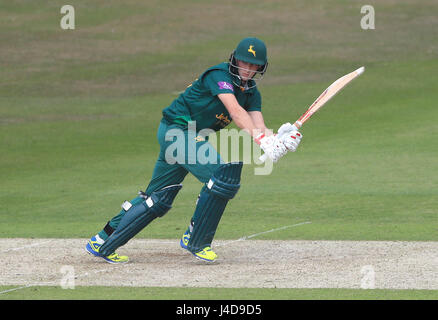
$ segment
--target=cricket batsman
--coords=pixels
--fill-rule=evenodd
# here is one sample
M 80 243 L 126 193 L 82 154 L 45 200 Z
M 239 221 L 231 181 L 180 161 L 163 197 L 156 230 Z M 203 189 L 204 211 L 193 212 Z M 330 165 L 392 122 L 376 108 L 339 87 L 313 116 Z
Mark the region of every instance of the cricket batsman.
M 105 225 L 103 229 L 88 241 L 85 248 L 88 253 L 115 264 L 128 262 L 128 257 L 118 255 L 115 251 L 126 243 L 156 218 L 164 216 L 170 209 L 177 194 L 182 187 L 182 182 L 188 173 L 193 174 L 203 185 L 197 200 L 196 208 L 188 227 L 180 241 L 180 246 L 193 254 L 196 258 L 209 262 L 214 262 L 218 255 L 212 250 L 211 245 L 219 223 L 227 204 L 236 194 L 240 187 L 242 162 L 224 163 L 221 157 L 209 143 L 208 138 L 198 134 L 202 129 L 220 130 L 234 121 L 238 127 L 248 133 L 272 161 L 276 162 L 289 151 L 295 152 L 303 136 L 289 122 L 281 126 L 277 134 L 273 134 L 265 125 L 261 110 L 262 104 L 260 93 L 256 85 L 258 80 L 262 79 L 268 67 L 267 49 L 263 41 L 257 38 L 249 37 L 239 42 L 228 61 L 209 68 L 202 74 L 164 110 L 157 134 L 160 150 L 149 185 L 144 192 L 140 191 L 137 197 L 122 204 L 122 210 Z M 175 131 L 181 133 L 183 143 L 178 154 L 169 151 L 169 147 L 176 143 L 178 136 L 168 134 Z M 216 160 L 205 162 L 195 156 L 200 148 L 208 151 L 208 158 Z M 196 133 L 191 128 L 192 122 L 196 124 Z

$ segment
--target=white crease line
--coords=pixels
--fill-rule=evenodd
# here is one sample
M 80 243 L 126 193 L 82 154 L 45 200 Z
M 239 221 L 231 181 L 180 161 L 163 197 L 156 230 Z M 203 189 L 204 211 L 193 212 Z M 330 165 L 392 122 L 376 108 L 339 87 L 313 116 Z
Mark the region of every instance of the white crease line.
M 40 283 L 30 284 L 23 286 L 10 289 L 2 291 L 0 291 L 0 295 L 6 293 L 11 292 L 28 288 L 32 287 L 41 286 L 53 286 L 57 284 L 54 282 L 42 282 Z
M 41 286 L 55 286 L 59 285 L 59 281 L 57 280 L 52 280 L 54 281 L 36 283 L 10 289 L 2 291 L 0 291 L 0 295 L 3 294 L 28 288 L 32 287 Z M 85 278 L 91 275 L 92 275 L 105 272 L 113 271 L 115 267 L 116 268 L 119 267 L 125 267 L 121 265 L 122 266 L 114 266 L 109 268 L 97 270 L 92 272 L 86 272 L 82 274 L 75 276 L 75 279 Z
M 34 286 L 32 285 L 28 285 L 20 287 L 19 287 L 6 290 L 2 291 L 0 291 L 0 294 L 2 294 L 14 291 L 23 289 L 28 288 Z
M 221 246 L 229 245 L 229 244 L 237 242 L 242 241 L 256 237 L 260 235 L 277 231 L 283 230 L 289 228 L 290 228 L 312 223 L 310 222 L 312 221 L 308 221 L 304 222 L 292 225 L 284 226 L 279 228 L 273 229 L 266 231 L 262 232 L 247 236 L 242 237 L 236 240 L 233 240 L 229 242 L 222 244 L 217 244 L 215 245 L 216 247 Z
M 49 240 L 47 241 L 45 241 L 31 244 L 20 247 L 7 249 L 2 251 L 3 252 L 17 251 L 19 250 L 26 249 L 32 247 L 37 246 L 48 243 L 51 241 Z

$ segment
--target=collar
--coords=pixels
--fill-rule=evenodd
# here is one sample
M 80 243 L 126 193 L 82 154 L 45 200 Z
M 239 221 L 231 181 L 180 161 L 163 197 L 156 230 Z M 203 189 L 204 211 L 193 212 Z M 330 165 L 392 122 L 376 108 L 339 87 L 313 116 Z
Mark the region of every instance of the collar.
M 238 77 L 234 76 L 233 77 L 233 83 L 235 87 L 239 90 L 244 93 L 251 93 L 251 95 L 256 88 L 256 85 L 253 79 L 246 82 L 244 86 L 242 86 L 242 82 L 241 81 Z M 239 84 L 239 85 L 236 84 L 240 83 Z

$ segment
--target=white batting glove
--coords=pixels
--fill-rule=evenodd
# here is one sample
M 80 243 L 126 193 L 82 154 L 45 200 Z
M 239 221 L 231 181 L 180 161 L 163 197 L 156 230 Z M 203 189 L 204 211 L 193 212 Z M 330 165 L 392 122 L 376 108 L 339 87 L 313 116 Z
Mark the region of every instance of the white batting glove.
M 280 126 L 279 130 L 278 128 L 278 133 L 277 133 L 280 137 L 284 134 L 286 134 L 293 131 L 298 131 L 298 128 L 294 125 L 288 122 Z
M 295 132 L 290 132 L 289 134 L 283 135 L 284 136 L 280 139 L 286 147 L 290 152 L 295 152 L 301 142 L 302 136 L 298 131 L 293 131 Z
M 286 147 L 290 152 L 295 152 L 299 145 L 303 136 L 302 135 L 302 134 L 298 132 L 298 128 L 296 126 L 289 123 L 285 123 L 279 128 L 278 133 L 279 139 Z
M 260 145 L 261 148 L 265 153 L 274 163 L 278 161 L 280 158 L 286 154 L 288 150 L 284 143 L 279 139 L 277 135 L 265 136 L 265 134 L 261 133 L 254 139 L 256 143 Z

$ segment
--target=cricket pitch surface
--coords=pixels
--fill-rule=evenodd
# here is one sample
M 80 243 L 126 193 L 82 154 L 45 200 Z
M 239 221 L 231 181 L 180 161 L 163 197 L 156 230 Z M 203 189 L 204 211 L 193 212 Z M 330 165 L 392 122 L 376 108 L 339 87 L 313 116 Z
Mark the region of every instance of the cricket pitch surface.
M 86 239 L 0 239 L 0 251 L 2 255 L 2 262 L 0 266 L 0 285 L 11 285 L 34 286 L 42 285 L 55 286 L 61 285 L 66 276 L 74 277 L 75 286 L 189 287 L 264 288 L 332 288 L 397 289 L 438 289 L 438 242 L 372 241 L 312 241 L 220 240 L 213 242 L 213 248 L 219 257 L 215 263 L 208 263 L 198 260 L 187 251 L 179 247 L 179 240 L 133 239 L 117 251 L 120 255 L 129 255 L 130 262 L 123 265 L 112 265 L 85 252 Z

